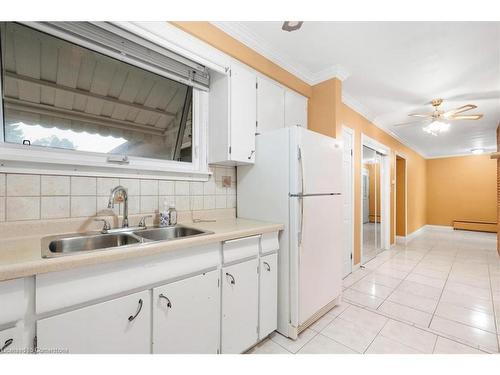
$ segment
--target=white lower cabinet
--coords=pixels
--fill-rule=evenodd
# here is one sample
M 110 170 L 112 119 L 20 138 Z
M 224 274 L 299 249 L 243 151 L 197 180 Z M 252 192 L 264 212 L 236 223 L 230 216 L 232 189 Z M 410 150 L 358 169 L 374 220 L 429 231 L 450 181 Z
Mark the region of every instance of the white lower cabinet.
M 222 326 L 221 349 L 222 353 L 241 353 L 255 344 L 258 340 L 258 259 L 254 259 L 222 268 Z
M 263 339 L 271 333 L 277 328 L 277 302 L 278 280 L 278 275 L 277 271 L 278 263 L 277 254 L 270 254 L 260 258 L 259 287 L 260 291 L 259 298 L 259 340 Z
M 148 290 L 141 292 L 44 319 L 37 321 L 37 348 L 42 351 L 47 350 L 58 350 L 71 353 L 121 353 L 125 354 L 134 353 L 142 354 L 151 352 L 151 292 Z
M 22 329 L 19 327 L 14 327 L 0 331 L 0 354 L 10 353 L 14 353 L 18 350 L 23 349 L 22 338 Z
M 198 353 L 217 354 L 219 346 L 219 320 L 220 315 L 219 270 L 209 272 L 172 283 L 153 289 L 153 353 L 176 354 L 187 354 Z

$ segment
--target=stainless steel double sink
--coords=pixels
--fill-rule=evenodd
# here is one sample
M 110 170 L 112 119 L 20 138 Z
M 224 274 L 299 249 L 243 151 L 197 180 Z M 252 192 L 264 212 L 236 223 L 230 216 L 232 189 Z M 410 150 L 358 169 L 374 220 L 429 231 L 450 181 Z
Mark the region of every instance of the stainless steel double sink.
M 118 233 L 100 233 L 70 234 L 55 236 L 44 237 L 41 241 L 43 258 L 49 258 L 78 253 L 135 245 L 145 243 L 176 240 L 191 237 L 211 234 L 214 232 L 204 231 L 180 225 L 168 227 L 157 227 L 141 229 L 134 228 L 129 231 L 122 231 Z

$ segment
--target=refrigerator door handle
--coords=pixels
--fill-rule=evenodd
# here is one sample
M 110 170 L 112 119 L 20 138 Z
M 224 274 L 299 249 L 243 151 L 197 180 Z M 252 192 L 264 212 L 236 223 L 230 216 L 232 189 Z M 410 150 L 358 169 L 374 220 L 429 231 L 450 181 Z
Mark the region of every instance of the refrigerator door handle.
M 338 196 L 343 194 L 341 193 L 315 193 L 305 194 L 299 193 L 297 194 L 289 193 L 289 196 L 292 197 L 302 198 L 316 196 Z
M 305 192 L 304 191 L 304 187 L 305 183 L 304 182 L 304 174 L 303 159 L 302 150 L 300 146 L 298 148 L 298 157 L 300 165 L 301 181 L 301 193 Z

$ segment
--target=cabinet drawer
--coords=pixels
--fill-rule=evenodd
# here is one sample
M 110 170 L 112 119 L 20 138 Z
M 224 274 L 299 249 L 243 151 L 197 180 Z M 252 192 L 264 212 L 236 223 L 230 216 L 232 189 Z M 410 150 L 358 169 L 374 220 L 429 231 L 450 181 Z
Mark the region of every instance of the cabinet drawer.
M 219 288 L 219 270 L 208 272 L 153 289 L 153 353 L 168 354 L 217 354 L 219 346 L 220 297 Z
M 279 250 L 279 247 L 278 232 L 269 232 L 271 233 L 266 233 L 262 234 L 261 241 L 261 253 L 264 254 L 271 253 L 276 251 Z
M 24 294 L 24 279 L 15 279 L 13 280 L 0 282 L 0 302 L 1 300 L 0 309 L 0 325 L 14 322 L 23 318 L 25 309 Z
M 247 237 L 223 242 L 223 263 L 229 263 L 247 258 L 254 257 L 258 256 L 259 248 L 260 235 L 257 236 Z
M 23 348 L 22 339 L 22 329 L 19 327 L 14 327 L 4 330 L 0 331 L 0 354 L 10 353 L 14 352 Z
M 265 256 L 260 259 L 260 278 L 259 282 L 260 286 L 259 309 L 259 340 L 261 340 L 277 329 L 277 301 L 278 297 L 277 293 L 278 281 L 278 254 L 275 253 Z
M 151 294 L 148 290 L 55 316 L 37 321 L 37 340 L 39 350 L 57 350 L 70 353 L 93 354 L 119 353 L 126 354 L 143 354 L 150 353 L 151 343 Z

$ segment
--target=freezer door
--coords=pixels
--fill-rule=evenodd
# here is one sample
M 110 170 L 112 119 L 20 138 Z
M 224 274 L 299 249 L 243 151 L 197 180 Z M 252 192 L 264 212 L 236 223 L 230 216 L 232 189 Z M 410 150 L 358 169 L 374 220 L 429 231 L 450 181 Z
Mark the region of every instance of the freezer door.
M 333 138 L 319 134 L 303 128 L 296 128 L 295 130 L 298 148 L 297 150 L 298 154 L 294 160 L 296 164 L 295 168 L 298 183 L 294 184 L 292 181 L 291 193 L 315 194 L 328 193 L 337 193 L 342 192 L 342 184 L 341 180 L 342 172 L 342 150 L 341 143 Z
M 298 272 L 299 286 L 299 324 L 302 324 L 319 310 L 331 302 L 341 294 L 342 266 L 342 196 L 311 196 L 303 198 L 297 198 L 302 205 L 301 217 L 302 221 L 299 227 L 300 232 L 299 239 L 299 268 Z

